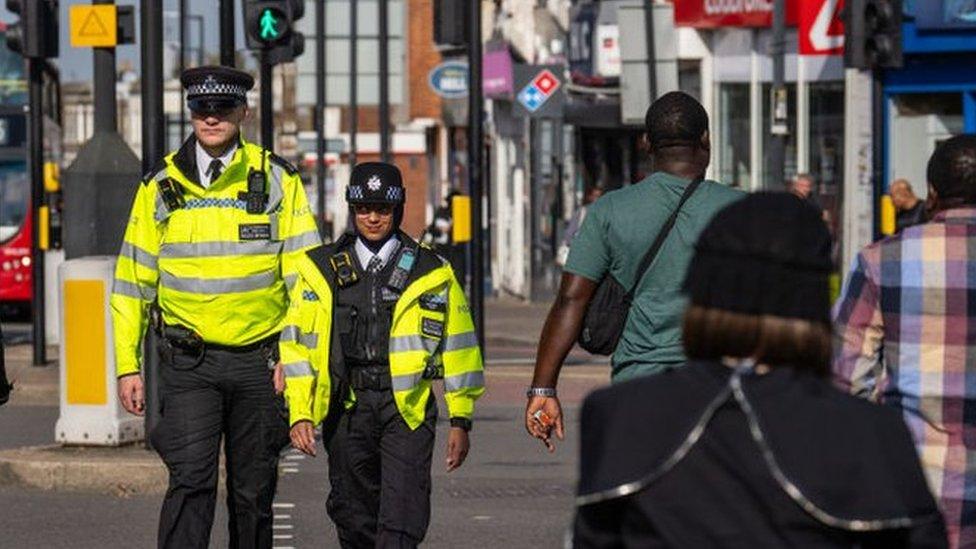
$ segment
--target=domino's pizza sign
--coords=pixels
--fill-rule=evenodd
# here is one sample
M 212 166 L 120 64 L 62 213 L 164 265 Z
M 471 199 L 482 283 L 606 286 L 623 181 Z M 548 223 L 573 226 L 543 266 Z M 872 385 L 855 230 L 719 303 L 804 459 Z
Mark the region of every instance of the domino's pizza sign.
M 531 117 L 557 117 L 561 115 L 563 100 L 562 81 L 558 75 L 562 70 L 557 66 L 517 65 L 515 68 L 516 88 L 520 90 L 516 96 L 516 103 L 524 110 L 524 114 Z
M 537 111 L 552 95 L 561 86 L 557 77 L 549 70 L 545 69 L 540 72 L 531 82 L 522 89 L 518 95 L 518 100 L 525 108 L 531 112 Z

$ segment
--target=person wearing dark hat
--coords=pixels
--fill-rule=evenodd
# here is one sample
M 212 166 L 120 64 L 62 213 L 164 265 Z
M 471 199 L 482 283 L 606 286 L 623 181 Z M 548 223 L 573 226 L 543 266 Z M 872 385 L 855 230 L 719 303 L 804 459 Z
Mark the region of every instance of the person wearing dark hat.
M 247 115 L 246 93 L 255 83 L 250 75 L 224 66 L 187 69 L 182 76 L 194 131 L 180 149 L 161 160 L 138 187 L 117 264 L 111 299 L 119 398 L 127 412 L 143 415 L 145 403 L 141 366 L 149 357 L 141 356 L 143 334 L 152 329 L 160 348 L 158 421 L 147 435 L 169 469 L 170 483 L 161 509 L 158 538 L 159 548 L 203 548 L 209 545 L 217 491 L 219 452 L 223 441 L 227 473 L 227 501 L 231 547 L 272 547 L 272 502 L 276 487 L 278 454 L 289 441 L 283 398 L 275 393 L 273 374 L 279 335 L 288 304 L 288 289 L 296 280 L 296 258 L 321 241 L 296 169 L 271 152 L 244 140 L 239 127 Z
M 686 304 L 680 289 L 695 239 L 714 214 L 724 206 L 742 197 L 743 193 L 714 181 L 703 180 L 711 156 L 707 112 L 696 99 L 682 92 L 671 92 L 656 100 L 647 110 L 645 140 L 655 172 L 640 182 L 603 195 L 587 208 L 587 215 L 574 238 L 565 263 L 559 289 L 545 323 L 540 338 L 532 383 L 528 389 L 524 425 L 529 435 L 542 440 L 551 453 L 555 448 L 551 435 L 564 436 L 561 406 L 556 391 L 560 368 L 573 345 L 585 334 L 583 321 L 593 300 L 603 295 L 596 290 L 614 284 L 632 292 L 616 344 L 611 351 L 611 381 L 619 382 L 681 366 L 685 359 L 681 344 L 680 320 Z M 660 236 L 656 254 L 641 273 L 642 260 L 653 252 Z M 535 419 L 540 411 L 551 419 L 546 426 Z
M 947 547 L 945 524 L 923 474 L 908 430 L 897 411 L 871 405 L 834 388 L 829 380 L 831 343 L 829 312 L 830 237 L 816 208 L 787 193 L 757 193 L 720 211 L 701 235 L 683 287 L 691 300 L 683 321 L 684 347 L 690 362 L 683 367 L 596 391 L 585 400 L 581 413 L 580 472 L 573 536 L 573 547 Z
M 462 465 L 468 453 L 474 403 L 485 392 L 481 352 L 467 302 L 450 264 L 399 230 L 406 198 L 400 171 L 391 164 L 372 162 L 355 165 L 346 194 L 353 229 L 332 244 L 309 251 L 299 263 L 300 275 L 282 334 L 281 347 L 293 447 L 315 456 L 314 425 L 323 423 L 323 441 L 328 454 L 330 491 L 326 509 L 336 525 L 343 548 L 414 548 L 424 540 L 430 517 L 431 466 L 437 410 L 431 387 L 434 380 L 442 378 L 450 425 L 445 464 L 449 473 Z

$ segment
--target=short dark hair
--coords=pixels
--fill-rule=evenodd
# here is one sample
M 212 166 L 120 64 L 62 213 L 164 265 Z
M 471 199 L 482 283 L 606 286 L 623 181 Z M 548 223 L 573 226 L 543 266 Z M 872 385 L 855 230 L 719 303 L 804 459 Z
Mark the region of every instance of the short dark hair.
M 707 112 L 697 100 L 684 92 L 674 91 L 666 94 L 652 103 L 645 116 L 645 126 L 649 143 L 653 149 L 681 146 L 700 146 L 702 136 L 708 131 L 709 120 Z
M 969 204 L 976 203 L 976 135 L 969 135 L 956 136 L 938 145 L 927 165 L 927 180 L 934 188 L 941 200 L 952 199 Z

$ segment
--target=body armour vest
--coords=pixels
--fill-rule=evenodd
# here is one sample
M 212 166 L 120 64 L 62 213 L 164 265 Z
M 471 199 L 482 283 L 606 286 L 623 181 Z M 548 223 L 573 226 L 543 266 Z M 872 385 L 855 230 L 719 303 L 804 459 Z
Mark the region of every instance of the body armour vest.
M 395 252 L 381 270 L 375 274 L 367 273 L 358 261 L 358 256 L 354 262 L 359 280 L 347 287 L 339 288 L 336 295 L 336 323 L 346 364 L 350 367 L 389 365 L 389 343 L 393 312 L 400 294 L 390 289 L 387 285 L 395 265 L 397 256 Z M 356 258 L 354 246 L 350 245 L 342 249 Z

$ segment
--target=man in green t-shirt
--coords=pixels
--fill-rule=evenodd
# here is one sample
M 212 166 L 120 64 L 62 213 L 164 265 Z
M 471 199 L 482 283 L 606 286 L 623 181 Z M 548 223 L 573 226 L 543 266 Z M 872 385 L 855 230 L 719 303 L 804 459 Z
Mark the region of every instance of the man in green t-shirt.
M 628 290 L 635 281 L 640 261 L 678 204 L 687 186 L 705 173 L 710 157 L 708 115 L 698 101 L 683 92 L 672 92 L 655 101 L 648 110 L 645 121 L 647 142 L 656 172 L 640 182 L 605 195 L 590 206 L 586 219 L 572 242 L 558 294 L 545 323 L 539 344 L 533 381 L 529 390 L 525 421 L 530 435 L 543 440 L 550 450 L 555 450 L 549 435 L 554 430 L 558 439 L 563 437 L 562 412 L 555 390 L 561 365 L 579 335 L 585 311 L 601 280 L 611 275 Z M 715 182 L 703 181 L 683 206 L 670 233 L 638 285 L 622 336 L 612 357 L 612 381 L 617 382 L 660 372 L 684 363 L 681 337 L 681 322 L 686 303 L 681 289 L 697 238 L 714 214 L 745 194 Z M 550 428 L 533 417 L 540 409 L 554 421 Z

